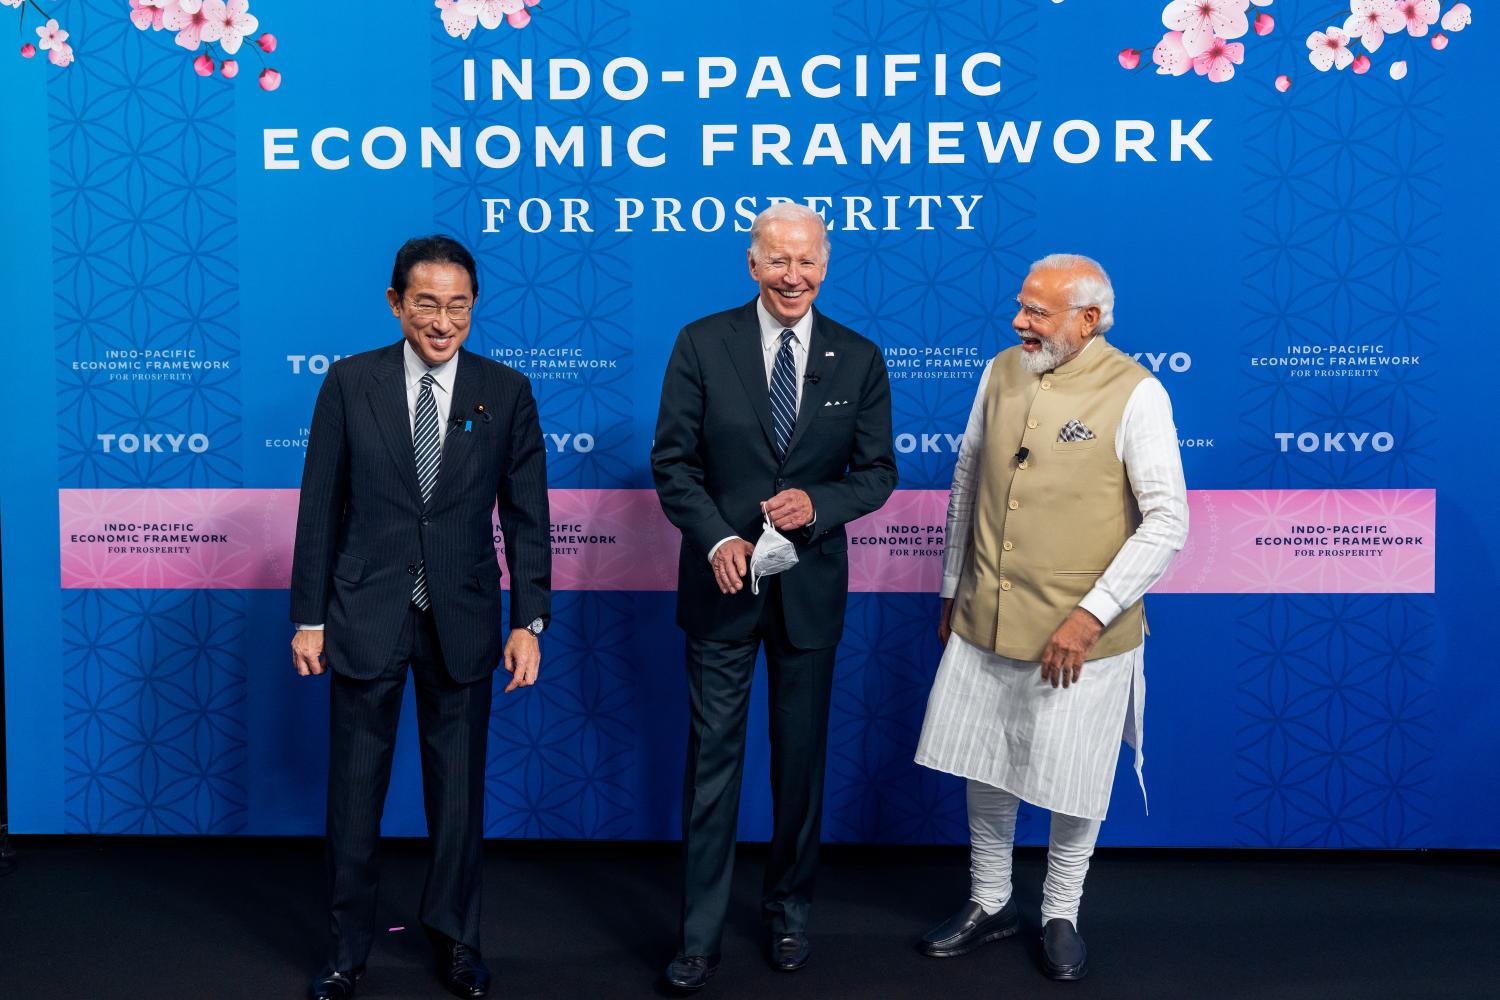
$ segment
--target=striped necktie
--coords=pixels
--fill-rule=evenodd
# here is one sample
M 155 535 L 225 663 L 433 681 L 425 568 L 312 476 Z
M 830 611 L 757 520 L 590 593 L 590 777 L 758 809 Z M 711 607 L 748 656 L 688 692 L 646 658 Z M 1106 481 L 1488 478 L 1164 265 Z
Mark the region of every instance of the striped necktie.
M 795 335 L 791 329 L 782 331 L 781 342 L 774 364 L 770 386 L 770 399 L 778 456 L 784 458 L 796 422 L 797 410 L 797 392 L 793 343 Z
M 421 388 L 417 399 L 413 433 L 414 456 L 419 488 L 424 506 L 430 500 L 437 477 L 440 463 L 440 441 L 438 411 L 433 394 L 434 375 L 427 373 L 421 378 Z M 424 561 L 418 563 L 411 602 L 424 611 L 430 608 Z

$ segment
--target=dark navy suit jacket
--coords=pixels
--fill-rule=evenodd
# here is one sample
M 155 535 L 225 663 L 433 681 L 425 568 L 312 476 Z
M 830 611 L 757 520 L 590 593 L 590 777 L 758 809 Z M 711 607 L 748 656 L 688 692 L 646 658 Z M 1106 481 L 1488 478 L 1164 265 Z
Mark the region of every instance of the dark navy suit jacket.
M 511 582 L 511 628 L 550 617 L 550 526 L 544 450 L 535 402 L 527 378 L 506 365 L 460 350 L 437 483 L 424 506 L 416 476 L 403 361 L 403 342 L 339 360 L 328 371 L 315 407 L 302 481 L 291 585 L 291 620 L 301 624 L 325 623 L 325 653 L 332 669 L 348 676 L 371 679 L 391 664 L 420 561 L 425 563 L 431 605 L 447 670 L 457 682 L 476 681 L 495 669 L 503 653 L 500 574 L 491 513 L 498 504 Z
M 734 534 L 753 543 L 764 529 L 759 504 L 786 488 L 802 488 L 813 502 L 816 518 L 812 529 L 787 532 L 799 551 L 799 563 L 779 577 L 783 616 L 791 643 L 802 649 L 836 646 L 842 634 L 848 585 L 846 523 L 883 505 L 896 484 L 887 371 L 880 351 L 872 342 L 815 311 L 801 402 L 785 460 L 777 458 L 758 315 L 754 302 L 695 321 L 680 331 L 666 370 L 651 460 L 658 494 L 668 519 L 681 530 L 677 622 L 690 636 L 735 641 L 750 637 L 759 622 L 767 587 L 756 597 L 747 584 L 737 595 L 721 594 L 707 556 L 718 541 Z

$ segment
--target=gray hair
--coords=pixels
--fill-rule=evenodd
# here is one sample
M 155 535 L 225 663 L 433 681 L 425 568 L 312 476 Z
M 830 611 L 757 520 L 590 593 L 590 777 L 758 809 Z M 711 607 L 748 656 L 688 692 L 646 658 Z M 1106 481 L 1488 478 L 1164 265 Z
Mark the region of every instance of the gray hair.
M 1041 258 L 1031 265 L 1027 275 L 1039 270 L 1058 269 L 1078 272 L 1069 284 L 1070 307 L 1080 309 L 1095 305 L 1100 311 L 1100 318 L 1094 332 L 1102 334 L 1112 329 L 1115 297 L 1109 276 L 1098 262 L 1086 256 L 1067 253 L 1054 253 Z
M 799 202 L 775 202 L 763 210 L 752 221 L 750 249 L 751 254 L 758 258 L 764 232 L 767 225 L 773 222 L 782 222 L 805 223 L 816 225 L 822 235 L 823 249 L 825 264 L 830 255 L 831 246 L 827 236 L 827 224 L 823 217 L 809 207 Z

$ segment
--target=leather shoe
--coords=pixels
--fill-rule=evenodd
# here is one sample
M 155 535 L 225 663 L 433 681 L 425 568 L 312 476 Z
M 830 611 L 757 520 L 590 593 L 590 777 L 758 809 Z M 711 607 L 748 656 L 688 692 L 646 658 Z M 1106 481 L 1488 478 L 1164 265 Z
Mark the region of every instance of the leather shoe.
M 799 970 L 807 963 L 811 948 L 808 936 L 800 931 L 786 934 L 771 934 L 769 945 L 769 962 L 774 969 L 785 972 L 793 972 Z
M 918 944 L 918 950 L 925 956 L 942 958 L 960 956 L 973 950 L 984 943 L 1014 935 L 1019 928 L 1019 915 L 1016 903 L 1013 897 L 997 913 L 987 916 L 979 904 L 971 900 L 954 915 L 928 932 Z
M 447 940 L 437 947 L 437 968 L 439 979 L 447 990 L 455 996 L 463 998 L 482 998 L 488 994 L 490 986 L 490 973 L 478 950 L 453 940 Z
M 353 1000 L 355 993 L 355 982 L 362 970 L 340 971 L 328 968 L 309 984 L 307 995 L 310 1000 Z
M 683 993 L 694 993 L 701 989 L 716 972 L 719 965 L 718 959 L 694 955 L 690 956 L 678 955 L 669 963 L 663 979 L 670 988 Z
M 1062 981 L 1082 980 L 1087 972 L 1087 952 L 1083 940 L 1072 923 L 1065 918 L 1052 918 L 1045 923 L 1043 931 L 1044 972 L 1049 978 Z

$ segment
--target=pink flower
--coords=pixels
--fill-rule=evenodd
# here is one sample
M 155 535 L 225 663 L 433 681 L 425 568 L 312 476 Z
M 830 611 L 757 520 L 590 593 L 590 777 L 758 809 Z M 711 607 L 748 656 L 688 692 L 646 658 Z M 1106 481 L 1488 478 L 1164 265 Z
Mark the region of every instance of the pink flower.
M 178 45 L 192 51 L 197 49 L 202 42 L 219 40 L 222 22 L 215 17 L 223 7 L 223 0 L 170 0 L 163 14 L 163 25 L 165 29 L 177 32 L 175 40 Z
M 53 45 L 48 54 L 49 61 L 59 67 L 66 67 L 74 61 L 74 54 L 72 48 L 64 42 L 60 42 Z
M 1353 38 L 1360 38 L 1367 51 L 1373 52 L 1379 49 L 1386 34 L 1401 31 L 1403 22 L 1392 0 L 1351 0 L 1351 15 L 1345 21 L 1344 32 Z
M 1212 83 L 1226 82 L 1234 76 L 1234 65 L 1243 62 L 1243 44 L 1236 42 L 1228 42 L 1216 37 L 1207 51 L 1194 58 L 1193 67 L 1199 76 L 1207 75 Z
M 1466 3 L 1456 3 L 1442 16 L 1441 25 L 1446 31 L 1456 33 L 1461 31 L 1472 22 L 1472 12 Z
M 1393 62 L 1389 68 L 1389 73 L 1392 79 L 1398 81 L 1404 78 L 1407 74 L 1407 64 L 1405 60 Z
M 20 7 L 26 0 L 0 0 L 0 4 L 14 8 Z
M 1182 31 L 1182 43 L 1188 55 L 1195 57 L 1208 50 L 1216 38 L 1227 40 L 1240 37 L 1249 30 L 1246 12 L 1250 0 L 1172 0 L 1163 11 L 1162 19 L 1165 27 Z
M 259 76 L 259 84 L 262 89 L 269 92 L 278 89 L 281 83 L 281 74 L 276 70 L 272 68 L 265 68 Z
M 64 44 L 69 33 L 61 29 L 56 19 L 49 19 L 44 26 L 35 29 L 39 38 L 38 47 L 45 51 L 55 46 Z
M 1362 75 L 1370 69 L 1371 62 L 1367 54 L 1362 53 L 1352 61 L 1352 71 L 1356 74 Z
M 435 0 L 435 6 L 441 11 L 440 16 L 445 29 L 450 36 L 467 39 L 477 24 L 477 18 L 466 10 L 467 5 L 459 0 Z
M 196 73 L 201 77 L 206 77 L 211 76 L 214 72 L 215 67 L 214 60 L 207 52 L 203 52 L 196 57 L 193 61 L 193 67 Z
M 155 3 L 150 0 L 130 0 L 131 12 L 129 16 L 133 24 L 140 30 L 162 30 L 164 11 L 159 3 Z
M 1131 48 L 1121 49 L 1117 57 L 1120 64 L 1125 70 L 1133 70 L 1137 69 L 1140 63 L 1142 54 L 1140 50 Z
M 1153 50 L 1153 62 L 1158 66 L 1157 75 L 1166 75 L 1179 76 L 1185 74 L 1192 66 L 1192 59 L 1187 53 L 1182 41 L 1182 32 L 1173 31 L 1166 33 Z
M 1274 28 L 1275 21 L 1273 17 L 1263 12 L 1256 14 L 1253 24 L 1253 29 L 1257 35 L 1262 36 L 1268 35 Z
M 37 51 L 36 47 L 32 43 L 28 42 L 21 46 L 20 53 L 23 57 L 29 59 L 34 57 Z
M 1437 22 L 1440 8 L 1439 0 L 1397 0 L 1396 11 L 1411 36 L 1418 37 L 1426 35 L 1429 25 Z
M 268 54 L 275 52 L 278 44 L 275 36 L 270 33 L 263 33 L 255 40 L 255 44 L 264 52 Z
M 205 10 L 218 24 L 218 35 L 225 53 L 233 54 L 238 51 L 245 36 L 256 30 L 259 21 L 255 16 L 248 13 L 249 0 L 221 0 L 211 10 L 205 3 Z
M 1432 35 L 1430 42 L 1433 49 L 1441 51 L 1447 47 L 1449 40 L 1446 34 L 1441 32 L 1437 32 Z
M 519 12 L 523 12 L 524 6 L 522 0 L 460 0 L 458 7 L 465 16 L 477 17 L 479 23 L 488 29 L 497 28 L 502 21 Z
M 1285 74 L 1281 74 L 1275 78 L 1274 85 L 1277 90 L 1282 93 L 1286 93 L 1291 88 L 1291 80 L 1289 76 Z
M 523 9 L 506 16 L 506 21 L 512 28 L 519 29 L 526 27 L 529 23 L 531 19 L 530 13 Z
M 1353 60 L 1353 55 L 1349 48 L 1349 38 L 1345 33 L 1330 25 L 1325 32 L 1313 32 L 1308 36 L 1307 45 L 1310 50 L 1309 60 L 1318 70 L 1326 72 L 1335 65 L 1341 70 L 1347 67 Z
M 230 79 L 236 77 L 239 70 L 237 61 L 233 59 L 225 59 L 221 64 L 220 71 L 225 78 Z

